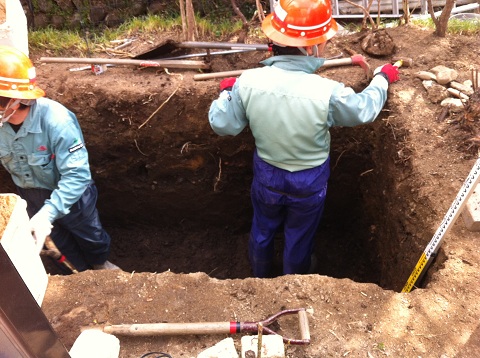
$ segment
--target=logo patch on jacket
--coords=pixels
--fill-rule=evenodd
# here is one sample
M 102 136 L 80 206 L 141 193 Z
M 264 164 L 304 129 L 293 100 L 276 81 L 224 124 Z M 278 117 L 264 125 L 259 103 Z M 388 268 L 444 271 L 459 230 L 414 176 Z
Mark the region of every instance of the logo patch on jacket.
M 84 147 L 83 141 L 82 143 L 79 139 L 76 139 L 73 146 L 69 148 L 69 152 L 72 153 Z
M 37 149 L 37 151 L 47 151 L 47 147 L 43 145 L 40 145 Z

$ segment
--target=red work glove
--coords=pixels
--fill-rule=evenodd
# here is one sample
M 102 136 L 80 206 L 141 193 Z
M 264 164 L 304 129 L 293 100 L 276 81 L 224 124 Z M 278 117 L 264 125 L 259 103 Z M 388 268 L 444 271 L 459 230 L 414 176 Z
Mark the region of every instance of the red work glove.
M 235 83 L 237 79 L 236 77 L 230 77 L 223 79 L 220 83 L 220 92 L 224 91 L 225 90 L 230 91 Z
M 386 78 L 389 83 L 390 84 L 395 82 L 399 80 L 399 70 L 397 66 L 393 66 L 392 64 L 386 64 L 384 65 L 379 67 L 374 71 L 374 75 L 381 75 Z
M 357 65 L 359 65 L 363 67 L 362 64 L 365 63 L 366 63 L 366 58 L 362 55 L 358 54 L 351 56 L 352 64 Z
M 352 64 L 355 65 L 361 66 L 367 73 L 371 73 L 369 72 L 371 71 L 369 66 L 367 63 L 366 59 L 363 55 L 357 54 L 351 57 Z

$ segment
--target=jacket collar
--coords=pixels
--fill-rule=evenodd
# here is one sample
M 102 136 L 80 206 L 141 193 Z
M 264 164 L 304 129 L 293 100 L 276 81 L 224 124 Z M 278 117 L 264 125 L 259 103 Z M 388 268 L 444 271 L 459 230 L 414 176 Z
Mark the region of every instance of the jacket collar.
M 325 63 L 325 58 L 320 58 L 308 56 L 298 55 L 281 55 L 279 56 L 274 56 L 260 62 L 262 64 L 268 66 L 274 66 L 284 70 L 297 71 L 302 71 L 308 73 L 313 73 L 321 67 Z

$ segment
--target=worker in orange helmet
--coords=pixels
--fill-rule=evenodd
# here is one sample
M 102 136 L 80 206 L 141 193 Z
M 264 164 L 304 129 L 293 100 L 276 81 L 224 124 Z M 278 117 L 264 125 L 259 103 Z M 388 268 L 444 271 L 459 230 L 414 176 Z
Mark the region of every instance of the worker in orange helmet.
M 283 274 L 304 274 L 314 272 L 314 248 L 316 231 L 322 216 L 330 173 L 329 163 L 330 141 L 329 127 L 338 126 L 354 126 L 373 122 L 385 104 L 389 85 L 399 79 L 397 67 L 387 64 L 376 69 L 372 81 L 362 92 L 358 93 L 341 83 L 315 74 L 325 61 L 322 57 L 327 42 L 336 34 L 338 27 L 332 16 L 330 0 L 280 0 L 262 23 L 262 30 L 272 42 L 273 56 L 261 62 L 264 67 L 244 71 L 239 78 L 227 78 L 221 81 L 219 98 L 212 102 L 209 112 L 209 121 L 212 128 L 218 135 L 237 135 L 248 125 L 255 140 L 256 149 L 253 154 L 253 168 L 254 176 L 251 188 L 251 197 L 254 211 L 249 240 L 249 256 L 254 277 L 271 277 L 274 260 L 274 235 L 283 227 L 285 242 L 283 254 Z
M 27 202 L 27 211 L 30 217 L 30 227 L 39 252 L 42 248 L 47 236 L 51 237 L 56 246 L 78 271 L 90 269 L 120 269 L 107 260 L 110 249 L 111 238 L 101 225 L 96 207 L 97 189 L 91 177 L 87 151 L 80 126 L 75 115 L 61 104 L 45 97 L 45 92 L 37 86 L 35 68 L 29 58 L 22 52 L 12 47 L 1 45 L 0 50 L 0 161 L 11 176 L 20 196 Z

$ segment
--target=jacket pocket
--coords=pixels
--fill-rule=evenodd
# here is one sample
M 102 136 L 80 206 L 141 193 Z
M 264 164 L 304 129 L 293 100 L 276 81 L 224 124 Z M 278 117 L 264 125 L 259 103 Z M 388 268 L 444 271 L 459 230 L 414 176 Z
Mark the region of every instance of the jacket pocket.
M 42 181 L 50 181 L 54 176 L 54 162 L 51 157 L 51 154 L 40 155 L 36 154 L 37 155 L 28 155 L 28 163 L 32 171 L 34 176 Z

